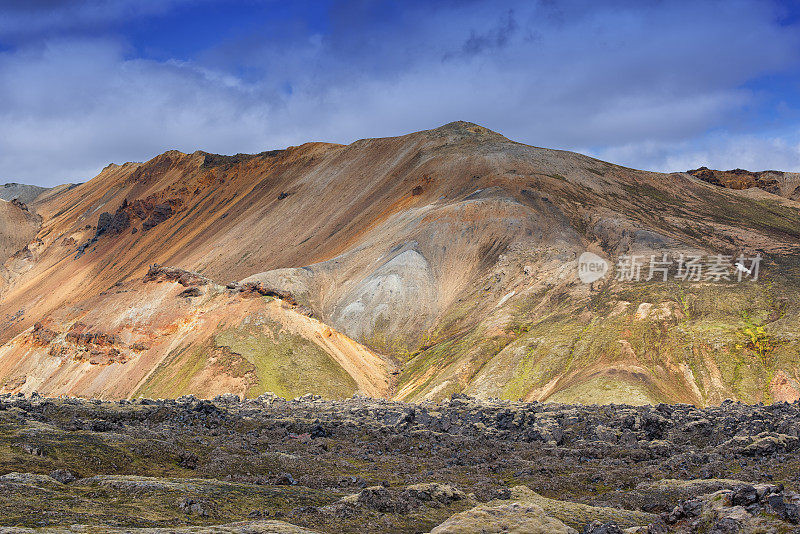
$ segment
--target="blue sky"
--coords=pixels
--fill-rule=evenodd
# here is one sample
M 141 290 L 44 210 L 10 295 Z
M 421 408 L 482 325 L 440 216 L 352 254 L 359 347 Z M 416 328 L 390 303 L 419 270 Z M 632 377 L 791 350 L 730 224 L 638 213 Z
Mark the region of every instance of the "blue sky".
M 403 134 L 458 120 L 473 121 L 531 145 L 574 150 L 632 167 L 672 172 L 697 167 L 800 170 L 800 4 L 765 0 L 685 1 L 565 0 L 423 1 L 117 0 L 0 0 L 0 180 L 45 184 L 88 180 L 109 162 L 142 161 L 171 148 L 228 153 L 261 151 L 316 140 L 348 143 L 360 138 Z

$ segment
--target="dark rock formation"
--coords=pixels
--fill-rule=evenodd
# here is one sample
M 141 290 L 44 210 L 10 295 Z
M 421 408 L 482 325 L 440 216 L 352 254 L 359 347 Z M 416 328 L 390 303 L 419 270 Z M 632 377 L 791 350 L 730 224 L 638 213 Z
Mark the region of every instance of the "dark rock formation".
M 130 215 L 122 208 L 120 208 L 112 215 L 106 212 L 100 214 L 97 226 L 96 237 L 99 237 L 105 234 L 112 235 L 116 235 L 121 233 L 127 229 L 130 225 Z
M 158 264 L 152 264 L 143 279 L 144 282 L 176 282 L 185 287 L 191 287 L 204 286 L 210 283 L 210 280 L 197 273 L 177 268 L 163 267 Z
M 157 204 L 148 218 L 144 222 L 142 228 L 146 231 L 165 221 L 174 213 L 171 205 L 167 203 L 163 203 L 161 204 Z

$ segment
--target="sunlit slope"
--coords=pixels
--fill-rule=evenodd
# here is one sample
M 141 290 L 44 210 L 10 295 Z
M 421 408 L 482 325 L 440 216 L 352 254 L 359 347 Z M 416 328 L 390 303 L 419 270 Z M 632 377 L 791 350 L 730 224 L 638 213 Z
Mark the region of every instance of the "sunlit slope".
M 263 389 L 342 396 L 358 390 L 405 399 L 440 398 L 461 391 L 476 395 L 545 400 L 715 403 L 725 398 L 768 401 L 798 397 L 798 252 L 800 245 L 800 203 L 761 191 L 724 189 L 683 173 L 663 174 L 632 170 L 573 153 L 525 146 L 474 124 L 460 122 L 402 137 L 361 140 L 347 146 L 317 143 L 254 155 L 223 156 L 168 152 L 148 162 L 109 166 L 97 178 L 36 203 L 42 224 L 29 255 L 6 264 L 10 285 L 0 300 L 0 373 L 15 385 L 23 376 L 39 376 L 39 388 L 55 388 L 56 377 L 37 370 L 75 367 L 75 356 L 53 358 L 22 343 L 39 322 L 67 332 L 83 313 L 104 312 L 91 322 L 104 332 L 108 310 L 132 308 L 142 298 L 162 319 L 140 319 L 136 331 L 157 332 L 165 325 L 213 315 L 208 327 L 155 344 L 134 364 L 116 362 L 113 385 L 85 386 L 85 394 L 158 396 L 230 390 L 252 395 Z M 763 254 L 763 275 L 758 282 L 683 283 L 599 282 L 589 287 L 577 279 L 577 257 L 589 249 L 613 262 L 623 254 Z M 243 319 L 271 306 L 200 304 L 206 297 L 180 297 L 180 307 L 141 281 L 154 262 L 199 273 L 221 288 L 230 281 L 256 285 L 282 302 L 255 327 Z M 246 356 L 249 378 L 235 380 L 238 366 L 221 381 L 209 358 L 226 358 L 227 350 Z M 322 342 L 303 326 L 307 320 L 342 337 L 339 345 Z M 212 302 L 241 298 L 234 289 L 222 289 Z
M 40 222 L 39 218 L 32 213 L 26 205 L 16 202 L 0 200 L 0 300 L 6 287 L 8 275 L 4 263 L 15 255 L 17 259 L 28 255 L 28 246 L 35 238 Z
M 0 200 L 0 260 L 4 261 L 13 254 L 21 249 L 35 237 L 38 224 L 35 217 L 22 205 Z
M 6 388 L 40 392 L 52 396 L 65 394 L 106 398 L 141 396 L 168 398 L 191 393 L 206 397 L 228 392 L 254 397 L 268 391 L 290 398 L 312 392 L 343 399 L 357 393 L 380 397 L 390 394 L 389 373 L 394 369 L 391 363 L 338 332 L 277 299 L 254 293 L 232 291 L 196 277 L 186 283 L 159 277 L 145 281 L 124 282 L 76 307 L 61 309 L 0 347 L 0 376 L 5 376 Z

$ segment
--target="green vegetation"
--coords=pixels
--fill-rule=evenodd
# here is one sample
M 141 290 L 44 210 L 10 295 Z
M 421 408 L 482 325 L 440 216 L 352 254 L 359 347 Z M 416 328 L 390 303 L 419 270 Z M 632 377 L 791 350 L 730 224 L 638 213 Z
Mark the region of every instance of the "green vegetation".
M 762 231 L 769 235 L 797 240 L 800 236 L 800 212 L 773 200 L 752 199 L 727 193 L 713 192 L 705 205 L 708 215 L 715 220 L 738 227 L 748 227 Z
M 446 392 L 463 391 L 472 394 L 509 399 L 535 398 L 563 402 L 693 402 L 712 405 L 732 396 L 746 402 L 772 401 L 772 381 L 778 369 L 800 369 L 800 344 L 794 334 L 800 315 L 797 293 L 792 284 L 765 278 L 758 282 L 707 284 L 649 283 L 619 285 L 605 284 L 579 301 L 570 294 L 538 293 L 512 303 L 514 311 L 505 328 L 506 336 L 487 336 L 488 326 L 471 326 L 471 333 L 446 337 L 447 328 L 436 331 L 439 341 L 411 355 L 400 377 L 399 388 L 412 383 L 415 387 L 403 398 L 418 399 L 435 392 L 435 398 L 442 398 Z M 466 323 L 473 305 L 467 299 L 451 310 L 443 323 L 452 328 Z
M 648 387 L 628 381 L 609 377 L 597 377 L 579 385 L 569 387 L 552 395 L 548 400 L 552 402 L 590 404 L 598 404 L 621 403 L 633 405 L 645 405 L 657 402 Z
M 206 345 L 201 347 L 189 348 L 183 347 L 171 351 L 168 355 L 144 383 L 131 397 L 164 398 L 173 398 L 190 393 L 198 393 L 190 387 L 192 380 L 207 364 L 207 355 L 213 347 Z
M 602 177 L 603 176 L 605 176 L 605 172 L 593 168 L 587 167 L 585 167 L 585 170 Z
M 352 377 L 330 356 L 316 344 L 298 335 L 282 330 L 280 325 L 267 320 L 263 326 L 243 326 L 227 330 L 216 336 L 215 343 L 219 346 L 227 346 L 234 352 L 240 354 L 255 367 L 257 382 L 246 394 L 252 398 L 270 390 L 281 397 L 290 398 L 311 392 L 331 398 L 347 398 L 359 389 Z
M 278 323 L 263 320 L 259 325 L 249 324 L 225 330 L 203 345 L 188 349 L 176 349 L 164 360 L 133 396 L 155 398 L 173 398 L 190 393 L 208 396 L 217 390 L 213 381 L 219 376 L 240 380 L 248 397 L 254 397 L 269 391 L 290 399 L 310 392 L 332 398 L 347 398 L 358 390 L 355 381 L 336 361 L 317 345 L 299 335 L 282 330 Z
M 631 199 L 643 199 L 650 198 L 655 200 L 659 203 L 673 207 L 680 207 L 684 205 L 683 201 L 673 194 L 662 189 L 658 188 L 646 183 L 639 182 L 621 183 L 621 185 Z

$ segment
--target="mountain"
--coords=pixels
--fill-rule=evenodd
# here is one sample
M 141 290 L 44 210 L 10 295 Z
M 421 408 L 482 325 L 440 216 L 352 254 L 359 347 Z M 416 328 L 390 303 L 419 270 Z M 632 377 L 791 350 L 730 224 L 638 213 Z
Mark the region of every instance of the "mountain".
M 340 399 L 356 392 L 402 400 L 439 399 L 461 392 L 480 397 L 588 402 L 716 404 L 727 398 L 767 402 L 800 398 L 800 298 L 800 202 L 759 189 L 730 190 L 686 173 L 661 174 L 630 169 L 574 153 L 526 146 L 472 123 L 460 122 L 395 138 L 359 140 L 347 146 L 318 142 L 257 154 L 222 155 L 169 151 L 147 162 L 108 166 L 96 178 L 36 200 L 36 235 L 5 261 L 0 288 L 0 383 L 6 390 L 116 398 L 137 396 L 172 397 L 191 392 L 204 397 L 227 391 L 252 396 L 268 391 L 291 397 L 309 392 Z M 662 258 L 665 253 L 674 262 L 666 280 L 616 280 L 626 257 Z M 702 257 L 708 274 L 718 254 L 727 262 L 727 278 L 676 281 L 674 259 Z M 613 266 L 606 277 L 586 285 L 578 277 L 578 259 L 588 250 Z M 749 271 L 760 257 L 759 279 L 732 266 L 739 256 Z
M 0 186 L 0 200 L 10 201 L 16 199 L 23 203 L 28 204 L 34 201 L 41 194 L 48 190 L 48 188 L 38 186 L 15 183 L 7 183 Z

